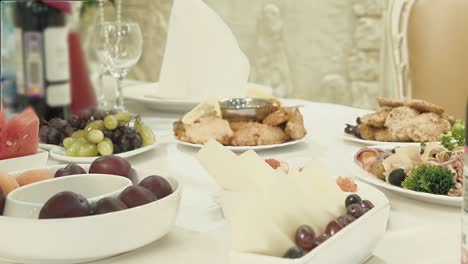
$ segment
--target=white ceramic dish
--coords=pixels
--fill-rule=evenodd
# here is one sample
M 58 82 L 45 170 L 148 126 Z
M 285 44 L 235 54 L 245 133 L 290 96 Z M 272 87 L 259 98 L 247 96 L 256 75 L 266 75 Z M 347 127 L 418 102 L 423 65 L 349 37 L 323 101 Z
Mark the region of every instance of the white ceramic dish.
M 57 146 L 57 145 L 43 143 L 39 143 L 39 148 L 43 150 L 47 150 L 48 151 Z
M 373 251 L 386 230 L 390 209 L 389 201 L 382 192 L 365 183 L 357 181 L 358 187 L 358 193 L 362 198 L 372 201 L 375 207 L 363 216 L 348 226 L 326 241 L 318 247 L 299 259 L 286 259 L 268 256 L 235 252 L 231 252 L 231 263 L 234 264 L 330 264 L 359 264 L 371 257 Z M 227 214 L 229 210 L 229 202 L 223 201 L 223 209 Z
M 56 146 L 50 150 L 50 156 L 54 159 L 60 161 L 74 163 L 91 163 L 96 159 L 100 157 L 101 156 L 91 157 L 70 157 L 66 156 L 64 147 Z M 155 148 L 158 144 L 158 141 L 154 144 L 139 148 L 134 150 L 121 153 L 114 155 L 124 158 L 129 158 L 137 155 L 151 150 Z
M 381 144 L 379 145 L 397 145 L 402 146 L 407 145 L 418 145 L 421 143 L 419 142 L 389 142 L 381 141 L 369 140 L 361 139 L 351 135 L 344 133 L 343 136 L 344 140 L 352 142 L 358 143 L 369 146 Z
M 228 149 L 234 152 L 242 152 L 250 150 L 258 151 L 284 147 L 298 144 L 306 141 L 308 137 L 307 136 L 303 138 L 298 140 L 297 140 L 285 142 L 286 143 L 268 145 L 250 146 L 224 146 Z M 175 138 L 173 139 L 179 144 L 186 146 L 197 148 L 201 148 L 204 146 L 201 144 L 195 144 L 178 140 L 179 139 Z
M 152 110 L 182 114 L 190 111 L 202 101 L 189 98 L 185 99 L 175 99 L 158 97 L 157 91 L 159 87 L 159 83 L 139 83 L 130 85 L 124 88 L 124 97 L 135 101 L 140 102 Z M 271 91 L 271 89 L 267 87 L 258 84 L 250 83 L 247 85 L 250 87 L 257 87 L 267 91 Z
M 127 187 L 133 185 L 130 179 L 123 177 L 116 177 L 111 175 L 99 174 L 79 174 L 42 181 L 27 185 L 16 189 L 9 193 L 7 197 L 3 214 L 4 216 L 34 219 L 38 219 L 40 211 L 46 201 L 56 194 L 65 191 L 71 191 L 82 195 L 87 198 L 90 204 L 94 203 L 105 197 L 116 197 Z
M 396 186 L 390 184 L 384 181 L 379 179 L 375 176 L 365 170 L 360 166 L 357 163 L 353 162 L 352 169 L 357 177 L 361 180 L 376 186 L 384 188 L 395 192 L 406 197 L 425 202 L 448 206 L 457 207 L 462 206 L 463 197 L 452 197 L 445 195 L 438 195 L 414 191 L 406 189 Z M 369 147 L 372 148 L 385 148 L 385 146 L 380 145 Z
M 172 194 L 158 201 L 134 208 L 108 214 L 78 218 L 38 220 L 34 219 L 25 219 L 0 216 L 1 235 L 0 244 L 0 261 L 17 263 L 40 264 L 67 264 L 88 262 L 109 257 L 137 249 L 159 239 L 168 233 L 175 223 L 181 196 L 181 186 L 175 177 L 166 177 L 175 191 Z M 139 182 L 143 177 L 159 173 L 154 171 L 135 169 L 136 178 Z M 50 173 L 53 173 L 66 165 L 48 167 Z M 88 171 L 89 165 L 79 165 Z
M 3 160 L 0 160 L 0 172 L 8 172 L 20 170 L 24 168 L 25 164 L 27 164 L 28 168 L 35 169 L 43 168 L 46 166 L 49 153 L 46 151 L 39 149 L 36 154 L 20 157 Z

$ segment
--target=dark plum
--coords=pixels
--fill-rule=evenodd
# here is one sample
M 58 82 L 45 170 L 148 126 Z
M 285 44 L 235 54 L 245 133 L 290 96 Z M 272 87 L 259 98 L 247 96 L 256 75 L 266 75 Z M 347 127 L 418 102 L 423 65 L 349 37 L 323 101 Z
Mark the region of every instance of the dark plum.
M 365 214 L 366 211 L 365 210 L 361 205 L 362 204 L 352 204 L 348 206 L 347 209 L 348 214 L 349 214 L 356 218 L 356 219 L 360 217 Z
M 3 212 L 5 204 L 5 197 L 4 197 L 2 189 L 0 187 L 0 215 L 3 215 Z
M 126 160 L 120 157 L 116 156 L 104 156 L 99 158 L 92 162 L 89 169 L 89 173 L 108 174 L 123 176 L 132 179 L 131 167 L 130 163 Z
M 86 171 L 81 167 L 75 164 L 68 164 L 67 166 L 56 171 L 54 177 L 60 177 L 72 175 L 81 174 L 86 174 Z
M 360 204 L 362 201 L 361 197 L 359 195 L 355 194 L 351 194 L 349 195 L 348 195 L 345 201 L 345 207 L 347 207 L 352 204 Z
M 161 199 L 169 195 L 173 192 L 172 188 L 170 184 L 167 180 L 162 177 L 154 175 L 147 177 L 140 182 L 139 185 L 149 190 L 159 199 Z
M 157 200 L 157 198 L 152 192 L 145 188 L 140 186 L 129 186 L 120 194 L 118 198 L 129 208 L 131 208 L 139 206 L 150 203 Z
M 65 192 L 61 192 L 51 197 L 44 205 L 41 210 L 39 215 L 39 219 L 67 218 L 74 217 L 78 217 L 89 216 L 91 213 L 91 207 L 86 198 L 79 194 L 72 192 L 67 191 Z
M 287 250 L 285 254 L 284 253 L 283 258 L 294 259 L 300 258 L 305 255 L 306 252 L 300 248 L 296 246 L 294 246 Z
M 99 214 L 104 214 L 113 212 L 127 209 L 128 208 L 126 204 L 117 198 L 113 197 L 106 197 L 101 199 L 95 204 L 94 213 L 94 214 L 98 215 Z
M 315 232 L 314 231 L 310 226 L 306 225 L 302 225 L 296 230 L 295 237 L 295 242 L 297 246 L 306 251 L 311 251 L 314 247 Z

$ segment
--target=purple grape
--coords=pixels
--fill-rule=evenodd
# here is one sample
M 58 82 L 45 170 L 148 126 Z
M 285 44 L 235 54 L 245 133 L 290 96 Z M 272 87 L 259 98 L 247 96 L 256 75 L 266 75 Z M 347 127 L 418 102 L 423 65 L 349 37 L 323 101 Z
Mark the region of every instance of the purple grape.
M 348 195 L 345 201 L 345 207 L 347 207 L 352 204 L 360 204 L 362 201 L 361 197 L 359 195 L 355 194 L 351 194 L 349 195 Z
M 78 115 L 79 118 L 82 123 L 87 121 L 91 118 L 92 114 L 92 110 L 90 109 L 84 109 L 86 110 L 82 110 Z
M 304 250 L 309 251 L 313 249 L 314 245 L 315 233 L 313 229 L 310 226 L 306 225 L 302 225 L 296 230 L 295 237 L 295 242 L 297 246 Z
M 325 234 L 329 234 L 327 235 L 332 236 L 341 230 L 344 226 L 342 226 L 335 220 L 334 220 L 330 222 L 329 223 L 326 228 L 325 233 Z
M 39 133 L 40 141 L 44 143 L 48 143 L 48 138 L 49 130 L 50 128 L 46 125 L 45 125 L 41 127 Z
M 356 219 L 360 217 L 365 214 L 366 211 L 365 210 L 361 205 L 360 203 L 358 204 L 355 203 L 348 206 L 347 209 L 348 214 L 349 214 L 356 218 Z
M 115 133 L 111 130 L 104 130 L 103 132 L 104 136 L 112 140 L 113 139 L 113 135 Z
M 331 237 L 327 234 L 325 233 L 317 237 L 314 241 L 314 248 L 325 242 L 326 240 L 330 238 Z
M 47 143 L 50 144 L 59 145 L 61 142 L 61 134 L 59 130 L 60 129 L 54 128 L 50 128 L 48 132 L 49 132 L 47 136 Z
M 136 135 L 132 140 L 131 138 L 130 142 L 134 148 L 134 149 L 139 148 L 142 146 L 142 140 L 140 135 L 136 134 Z
M 80 118 L 78 116 L 74 115 L 72 115 L 69 119 L 69 123 L 74 129 L 78 129 L 81 123 Z
M 47 122 L 48 126 L 54 128 L 62 128 L 68 125 L 68 122 L 62 119 L 58 118 L 53 118 Z
M 283 256 L 283 258 L 294 259 L 300 258 L 305 255 L 306 252 L 298 247 L 295 246 L 291 248 L 287 250 L 287 251 Z
M 369 210 L 373 208 L 374 208 L 374 204 L 370 201 L 368 200 L 363 200 L 361 204 L 361 206 L 365 209 Z
M 106 112 L 104 111 L 96 110 L 93 114 L 94 120 L 103 120 L 105 118 L 106 114 Z
M 75 132 L 74 128 L 70 125 L 66 126 L 63 130 L 64 131 L 62 131 L 65 136 L 65 137 L 69 137 Z
M 339 224 L 343 227 L 344 227 L 352 223 L 355 219 L 354 217 L 348 214 L 347 214 L 343 216 L 341 216 L 336 220 L 338 224 Z

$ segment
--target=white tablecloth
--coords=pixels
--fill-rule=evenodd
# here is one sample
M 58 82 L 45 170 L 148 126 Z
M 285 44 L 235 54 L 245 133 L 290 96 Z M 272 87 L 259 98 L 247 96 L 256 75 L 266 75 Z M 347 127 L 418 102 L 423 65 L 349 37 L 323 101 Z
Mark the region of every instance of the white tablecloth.
M 179 217 L 175 229 L 163 239 L 145 247 L 123 255 L 96 262 L 95 264 L 117 263 L 126 264 L 151 264 L 156 263 L 179 264 L 194 263 L 215 264 L 228 263 L 229 247 L 229 234 L 227 225 L 221 215 L 220 210 L 210 195 L 218 188 L 193 157 L 197 150 L 188 147 L 180 146 L 170 141 L 172 122 L 179 116 L 170 114 L 152 112 L 137 103 L 128 102 L 129 109 L 134 112 L 143 114 L 148 123 L 154 128 L 165 143 L 154 150 L 131 159 L 133 167 L 157 168 L 179 176 L 184 185 L 184 193 Z M 405 198 L 382 189 L 391 202 L 391 213 L 387 232 L 376 248 L 367 264 L 448 264 L 460 263 L 461 233 L 461 209 L 428 204 Z M 344 124 L 354 122 L 357 116 L 367 112 L 364 110 L 336 105 L 298 101 L 297 103 L 304 104 L 303 111 L 310 140 L 301 144 L 284 148 L 260 152 L 261 156 L 277 158 L 298 163 L 310 159 L 318 159 L 324 162 L 333 174 L 343 176 L 353 176 L 348 168 L 351 163 L 354 152 L 362 146 L 344 141 L 342 137 Z

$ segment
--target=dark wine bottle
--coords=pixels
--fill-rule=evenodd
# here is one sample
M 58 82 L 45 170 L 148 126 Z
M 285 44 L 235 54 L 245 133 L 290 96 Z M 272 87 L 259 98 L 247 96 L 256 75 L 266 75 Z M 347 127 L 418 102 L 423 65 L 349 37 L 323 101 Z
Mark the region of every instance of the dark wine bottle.
M 68 29 L 66 23 L 66 14 L 59 10 L 37 0 L 30 0 L 26 1 L 17 1 L 15 8 L 15 36 L 17 48 L 16 56 L 17 62 L 17 94 L 20 110 L 29 106 L 33 107 L 41 120 L 48 120 L 55 117 L 68 118 L 71 100 L 70 95 L 70 72 L 68 42 Z

